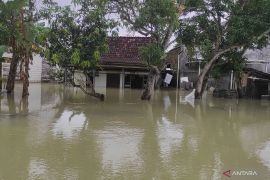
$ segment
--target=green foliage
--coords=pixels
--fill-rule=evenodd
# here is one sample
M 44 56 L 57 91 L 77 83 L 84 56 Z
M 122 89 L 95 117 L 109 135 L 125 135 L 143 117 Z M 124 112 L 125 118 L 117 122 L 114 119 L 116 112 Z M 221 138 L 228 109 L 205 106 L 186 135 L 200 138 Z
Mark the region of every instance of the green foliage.
M 249 0 L 243 4 L 241 3 L 235 4 L 232 9 L 232 12 L 235 14 L 228 20 L 228 33 L 226 41 L 227 44 L 244 44 L 250 47 L 261 47 L 265 46 L 268 41 L 266 41 L 267 37 L 258 40 L 257 37 L 261 35 L 265 31 L 270 28 L 270 1 L 266 0 Z
M 15 46 L 17 47 L 16 49 L 31 49 L 36 37 L 36 27 L 31 18 L 32 9 L 29 7 L 30 1 L 31 0 L 15 0 L 11 1 L 7 1 L 7 2 L 0 1 L 0 45 L 4 45 L 8 47 L 11 47 L 15 49 Z
M 237 73 L 241 73 L 244 68 L 245 68 L 246 62 L 246 58 L 242 56 L 242 54 L 236 51 L 232 51 L 226 54 L 227 60 L 228 61 L 222 62 L 224 61 L 220 60 L 221 63 L 216 64 L 211 71 L 211 75 L 215 78 L 218 79 L 223 75 L 231 71 L 232 70 Z
M 150 65 L 159 66 L 161 65 L 165 58 L 165 56 L 164 52 L 160 46 L 156 43 L 152 43 L 144 47 L 141 47 L 139 50 L 140 55 L 145 62 L 150 66 Z
M 2 57 L 7 48 L 6 46 L 0 45 L 0 63 L 3 62 L 3 58 Z
M 79 65 L 80 61 L 81 61 L 80 58 L 80 50 L 79 49 L 75 49 L 72 54 L 71 57 L 71 63 L 75 65 Z
M 218 53 L 223 51 L 232 47 L 238 47 L 237 51 L 233 48 L 227 53 L 222 54 L 217 60 L 219 65 L 225 66 L 236 71 L 241 71 L 244 66 L 245 59 L 242 57 L 246 49 L 253 48 L 262 48 L 269 42 L 267 34 L 263 34 L 270 28 L 270 1 L 266 0 L 249 0 L 243 1 L 221 0 L 188 0 L 186 3 L 186 14 L 192 15 L 188 18 L 183 17 L 183 19 L 180 26 L 178 38 L 178 42 L 184 44 L 190 52 L 188 53 L 194 55 L 194 49 L 198 49 L 204 61 L 208 62 Z
M 105 18 L 107 11 L 106 9 L 107 1 L 89 0 L 77 0 L 72 2 L 77 6 L 76 12 L 68 6 L 64 7 L 60 7 L 54 4 L 47 7 L 48 9 L 43 10 L 44 14 L 49 15 L 50 30 L 45 29 L 44 35 L 46 33 L 47 42 L 45 45 L 45 49 L 44 54 L 52 63 L 57 64 L 63 67 L 67 65 L 73 65 L 80 69 L 91 68 L 95 68 L 101 57 L 101 54 L 105 52 L 108 48 L 107 41 L 107 37 L 108 31 L 111 27 L 112 23 Z M 42 33 L 41 39 L 44 38 Z
M 178 12 L 177 7 L 174 1 L 170 0 L 145 0 L 141 7 L 141 8 L 138 9 L 139 17 L 138 15 L 136 19 L 135 17 L 135 22 L 133 28 L 134 30 L 138 30 L 149 29 L 150 33 L 150 34 L 156 41 L 156 43 L 162 44 L 167 37 L 168 29 L 170 30 L 168 31 L 174 32 L 178 26 Z
M 119 0 L 115 2 L 117 5 L 117 9 L 124 24 L 126 26 L 132 30 L 137 32 L 141 34 L 152 38 L 152 43 L 144 48 L 141 49 L 141 55 L 144 60 L 150 65 L 162 66 L 165 62 L 164 54 L 167 49 L 170 45 L 171 38 L 172 38 L 179 25 L 178 19 L 179 17 L 178 6 L 174 0 L 155 0 L 133 1 Z M 149 59 L 151 58 L 157 58 L 155 59 Z

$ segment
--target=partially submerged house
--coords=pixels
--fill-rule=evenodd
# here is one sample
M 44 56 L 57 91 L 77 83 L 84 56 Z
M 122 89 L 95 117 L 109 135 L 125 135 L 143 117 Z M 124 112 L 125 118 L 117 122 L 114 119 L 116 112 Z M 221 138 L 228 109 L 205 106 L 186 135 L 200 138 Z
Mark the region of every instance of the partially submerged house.
M 172 82 L 169 86 L 176 87 L 177 81 L 177 72 L 179 69 L 179 81 L 180 87 L 185 89 L 189 89 L 193 88 L 198 78 L 198 76 L 200 72 L 200 59 L 195 57 L 193 61 L 190 60 L 184 47 L 182 46 L 177 46 L 168 52 L 166 60 L 167 66 L 173 69 L 173 74 L 174 74 Z
M 147 37 L 110 37 L 109 40 L 109 49 L 107 53 L 102 56 L 99 65 L 92 78 L 94 87 L 98 89 L 103 88 L 134 88 L 139 89 L 143 88 L 147 80 L 148 68 L 146 64 L 140 57 L 139 53 L 139 49 L 144 46 L 151 42 L 151 38 Z M 76 80 L 81 78 L 85 79 L 78 70 L 74 75 L 75 84 L 76 84 Z
M 245 86 L 246 84 L 244 95 L 245 96 L 253 98 L 260 98 L 266 96 L 270 97 L 270 45 L 268 45 L 268 46 L 260 50 L 248 50 L 244 55 L 248 58 L 244 76 L 246 77 L 243 79 Z
M 242 96 L 246 97 L 255 98 L 259 98 L 270 95 L 270 45 L 260 50 L 249 50 L 245 53 L 246 59 L 247 57 L 246 67 L 244 71 L 242 83 L 244 86 Z M 179 81 L 181 81 L 181 78 L 184 77 L 190 82 L 194 85 L 196 82 L 203 66 L 201 62 L 201 58 L 200 53 L 196 53 L 196 56 L 190 59 L 185 52 L 184 54 L 181 45 L 171 50 L 167 55 L 167 62 L 174 70 L 176 75 L 178 67 L 180 76 Z M 218 79 L 211 77 L 208 80 L 208 87 L 212 86 L 221 93 L 215 93 L 215 95 L 225 97 L 237 96 L 237 89 L 235 73 L 231 71 L 225 74 L 224 74 Z M 179 62 L 179 68 L 178 65 L 178 60 Z
M 148 73 L 148 69 L 145 62 L 141 59 L 139 53 L 139 49 L 144 46 L 151 42 L 151 38 L 145 37 L 118 37 L 114 38 L 109 38 L 109 51 L 102 56 L 100 63 L 100 68 L 95 78 L 94 83 L 96 87 L 123 88 L 143 88 L 146 82 Z

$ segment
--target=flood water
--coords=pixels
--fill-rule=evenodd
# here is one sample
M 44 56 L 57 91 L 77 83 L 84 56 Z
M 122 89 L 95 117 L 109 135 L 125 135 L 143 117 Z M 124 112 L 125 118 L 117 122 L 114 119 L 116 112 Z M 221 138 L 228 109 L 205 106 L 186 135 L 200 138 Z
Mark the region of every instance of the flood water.
M 101 102 L 85 95 L 78 89 L 66 88 L 60 85 L 46 84 L 31 84 L 30 89 L 30 95 L 28 100 L 21 100 L 21 89 L 17 87 L 14 96 L 1 96 L 0 111 L 0 180 L 36 179 L 101 180 L 113 179 L 118 180 L 124 179 L 133 180 L 168 180 L 172 179 L 195 180 L 212 180 L 229 179 L 222 174 L 225 170 L 238 171 L 252 171 L 257 173 L 249 176 L 232 175 L 230 179 L 247 179 L 266 180 L 270 179 L 270 101 L 256 100 L 234 100 L 209 98 L 193 103 L 180 102 L 173 90 L 156 92 L 154 99 L 150 102 L 140 101 L 141 90 L 128 90 L 122 91 L 115 89 L 102 90 L 106 95 L 106 100 Z M 184 91 L 179 93 L 184 96 Z

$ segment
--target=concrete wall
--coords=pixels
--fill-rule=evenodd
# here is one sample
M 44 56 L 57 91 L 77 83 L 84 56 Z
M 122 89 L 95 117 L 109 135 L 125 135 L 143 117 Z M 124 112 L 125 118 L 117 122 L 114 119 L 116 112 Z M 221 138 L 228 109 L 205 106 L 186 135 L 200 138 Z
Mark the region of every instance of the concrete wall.
M 94 87 L 97 88 L 106 88 L 107 82 L 107 74 L 102 72 L 102 73 L 100 72 L 98 76 L 95 76 L 94 81 Z
M 29 71 L 29 81 L 32 82 L 41 82 L 42 66 L 42 57 L 40 55 L 34 54 L 33 55 L 33 59 L 32 64 L 29 65 L 30 70 Z M 10 63 L 2 63 L 2 75 L 3 79 L 7 79 L 9 73 Z M 2 56 L 4 57 L 11 58 L 12 56 L 12 54 L 8 53 L 6 53 Z M 19 72 L 20 70 L 18 65 L 17 72 L 17 81 L 19 78 Z
M 76 71 L 74 74 L 74 81 L 75 85 L 81 85 L 85 86 L 86 84 L 86 76 L 84 75 L 85 74 L 79 71 Z
M 126 74 L 122 73 L 120 75 L 120 87 L 119 85 L 120 89 L 124 88 L 125 79 L 125 75 Z
M 50 79 L 49 72 L 52 67 L 50 66 L 49 62 L 44 59 L 43 58 L 42 65 L 42 72 L 41 77 L 42 81 L 46 81 Z
M 11 63 L 2 63 L 2 77 L 3 79 L 7 79 L 9 74 L 10 64 Z M 19 79 L 19 74 L 17 69 L 17 75 L 16 79 Z
M 42 66 L 42 57 L 40 55 L 34 54 L 33 57 L 33 61 L 31 65 L 30 63 L 29 77 L 29 81 L 32 82 L 41 82 Z

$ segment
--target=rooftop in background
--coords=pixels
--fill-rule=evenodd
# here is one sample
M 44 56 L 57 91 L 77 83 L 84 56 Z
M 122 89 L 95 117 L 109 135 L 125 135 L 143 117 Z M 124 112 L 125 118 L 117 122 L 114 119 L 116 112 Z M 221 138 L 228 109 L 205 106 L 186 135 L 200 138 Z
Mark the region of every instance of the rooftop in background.
M 151 38 L 147 37 L 113 37 L 109 38 L 109 51 L 101 57 L 101 65 L 118 65 L 139 66 L 145 66 L 145 64 L 141 59 L 139 56 L 139 48 L 144 46 L 151 42 Z
M 267 46 L 261 49 L 256 49 L 252 50 L 252 49 L 246 51 L 245 55 L 248 59 L 248 61 L 257 61 L 266 62 L 270 62 L 270 45 Z

